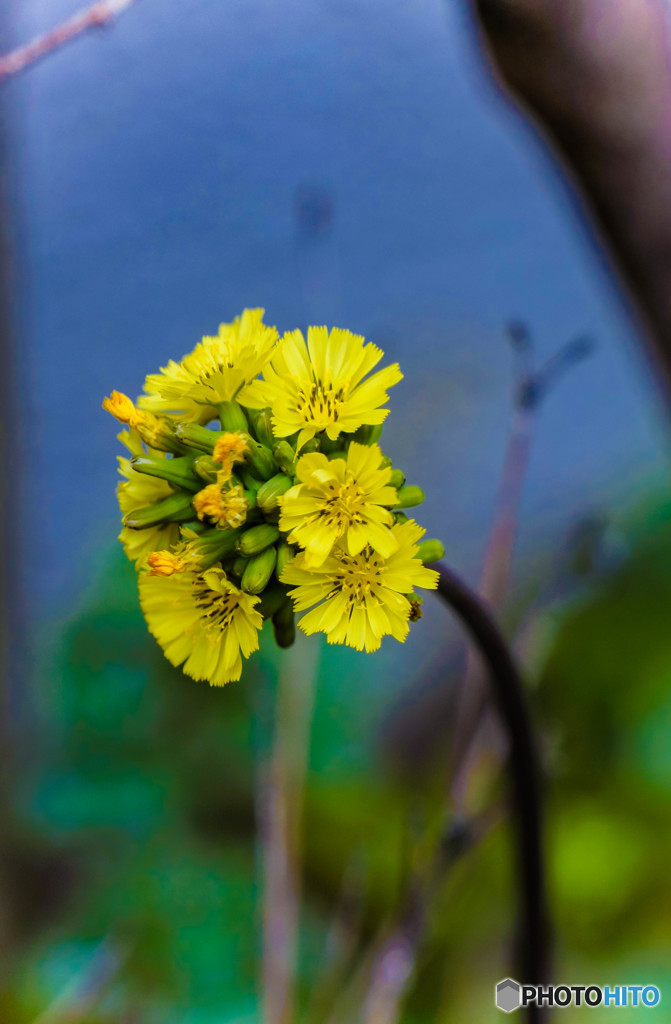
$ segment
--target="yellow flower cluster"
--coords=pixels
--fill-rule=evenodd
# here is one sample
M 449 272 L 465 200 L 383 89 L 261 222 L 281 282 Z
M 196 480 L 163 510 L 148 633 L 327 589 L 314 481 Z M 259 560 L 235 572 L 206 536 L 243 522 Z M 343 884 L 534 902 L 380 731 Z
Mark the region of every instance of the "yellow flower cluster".
M 218 686 L 241 676 L 242 660 L 258 648 L 258 632 L 270 619 L 277 644 L 288 647 L 295 635 L 294 613 L 306 612 L 298 624 L 305 633 L 325 632 L 328 642 L 374 652 L 386 634 L 404 642 L 411 623 L 421 615 L 416 588 L 436 588 L 438 573 L 425 565 L 443 556 L 439 541 L 422 541 L 424 531 L 402 511 L 424 500 L 419 487 L 411 486 L 378 447 L 390 388 L 403 378 L 397 364 L 376 370 L 384 352 L 360 336 L 339 328 L 309 327 L 306 340 L 299 330 L 280 335 L 263 322 L 263 309 L 249 310 L 202 341 L 190 353 L 147 377 L 143 394 L 136 402 L 114 391 L 102 406 L 130 429 L 118 435 L 132 457 L 120 457 L 119 503 L 124 517 L 120 540 L 138 570 L 140 601 L 149 627 L 170 662 L 192 676 Z

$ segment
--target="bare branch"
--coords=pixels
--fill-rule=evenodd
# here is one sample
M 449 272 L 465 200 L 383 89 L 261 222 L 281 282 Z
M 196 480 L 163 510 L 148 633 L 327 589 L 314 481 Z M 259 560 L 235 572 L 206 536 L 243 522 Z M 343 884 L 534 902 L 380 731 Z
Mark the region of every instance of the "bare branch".
M 129 950 L 121 947 L 108 937 L 98 946 L 85 970 L 70 983 L 66 987 L 58 997 L 39 1016 L 33 1024 L 78 1024 L 85 1021 L 119 975 L 128 957 Z
M 90 29 L 108 26 L 127 8 L 136 0 L 98 0 L 94 4 L 77 12 L 74 16 L 50 31 L 0 58 L 0 82 L 30 66 Z

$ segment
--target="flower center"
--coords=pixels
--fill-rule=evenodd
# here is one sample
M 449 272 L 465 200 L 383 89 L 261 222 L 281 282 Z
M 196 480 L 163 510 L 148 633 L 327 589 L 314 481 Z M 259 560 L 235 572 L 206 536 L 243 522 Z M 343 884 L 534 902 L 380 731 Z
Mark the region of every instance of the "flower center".
M 194 602 L 202 614 L 205 627 L 210 639 L 215 640 L 220 639 L 221 632 L 230 626 L 238 605 L 238 598 L 236 594 L 223 594 L 210 588 L 201 577 L 196 577 L 193 588 Z
M 322 429 L 326 426 L 338 422 L 340 409 L 344 398 L 344 390 L 343 386 L 337 389 L 313 382 L 299 387 L 296 399 L 296 413 L 306 422 L 313 423 Z
M 363 502 L 363 492 L 351 479 L 340 485 L 332 483 L 328 486 L 328 491 L 324 504 L 325 515 L 331 525 L 337 526 L 341 530 L 353 523 L 364 522 L 360 513 Z
M 334 581 L 334 592 L 342 591 L 350 604 L 360 603 L 368 596 L 372 595 L 376 586 L 380 584 L 380 568 L 383 560 L 368 547 L 360 554 L 356 556 L 351 556 L 343 552 L 339 554 L 340 568 L 338 579 Z

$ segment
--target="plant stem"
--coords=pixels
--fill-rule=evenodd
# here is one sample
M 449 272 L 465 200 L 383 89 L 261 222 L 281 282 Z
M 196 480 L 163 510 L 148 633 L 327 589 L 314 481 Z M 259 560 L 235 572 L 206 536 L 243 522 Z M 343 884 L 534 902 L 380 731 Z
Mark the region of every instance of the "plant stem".
M 519 900 L 518 964 L 522 982 L 536 985 L 546 980 L 549 963 L 549 940 L 542 844 L 541 792 L 539 766 L 521 679 L 507 645 L 483 601 L 449 567 L 439 564 L 438 594 L 461 620 L 477 646 L 490 671 L 490 679 L 496 704 L 509 741 L 509 767 L 517 845 Z M 535 1022 L 541 1020 L 541 1011 L 531 1005 L 528 1009 L 528 1020 Z
M 270 762 L 260 766 L 257 793 L 264 875 L 263 914 L 263 1024 L 290 1024 L 296 1018 L 295 996 L 300 904 L 300 851 L 304 782 L 308 761 L 317 649 L 314 644 L 310 649 L 299 636 L 295 647 L 285 654 L 279 677 L 275 719 L 275 732 Z

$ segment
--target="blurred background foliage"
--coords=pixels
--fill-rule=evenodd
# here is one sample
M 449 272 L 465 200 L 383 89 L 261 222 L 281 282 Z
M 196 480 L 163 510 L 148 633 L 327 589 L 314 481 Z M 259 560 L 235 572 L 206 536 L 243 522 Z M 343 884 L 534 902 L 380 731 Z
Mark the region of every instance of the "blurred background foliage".
M 137 605 L 133 570 L 112 549 L 84 604 L 60 625 L 44 659 L 30 771 L 21 781 L 17 825 L 7 852 L 17 858 L 12 898 L 15 935 L 13 982 L 4 993 L 7 1019 L 24 1024 L 65 991 L 73 1002 L 109 966 L 109 977 L 85 1021 L 244 1021 L 257 1019 L 260 910 L 254 818 L 255 758 L 266 757 L 280 655 L 269 641 L 240 684 L 219 692 L 194 684 L 167 665 L 146 631 Z M 560 576 L 528 566 L 526 596 L 519 594 L 520 643 L 527 663 L 548 773 L 548 849 L 562 979 L 665 983 L 669 977 L 668 917 L 671 911 L 669 796 L 671 771 L 668 742 L 670 650 L 667 608 L 671 599 L 671 529 L 666 500 L 637 508 L 618 520 L 574 531 L 562 552 Z M 397 693 L 381 696 L 373 711 L 365 681 L 371 668 L 363 655 L 323 646 L 319 658 L 303 844 L 304 902 L 300 973 L 303 1006 L 319 1009 L 320 985 L 328 1000 L 329 929 L 346 887 L 353 959 L 395 912 L 408 869 L 409 847 L 421 847 L 421 824 L 439 809 L 439 758 L 405 774 L 391 758 L 402 739 L 403 708 L 415 705 L 413 731 L 434 732 L 435 704 L 426 703 L 427 682 L 407 675 Z M 487 983 L 504 973 L 513 911 L 507 828 L 503 820 L 448 874 L 436 893 L 403 1021 L 495 1019 Z M 459 650 L 454 649 L 452 670 L 437 662 L 432 684 L 447 690 L 459 667 Z M 620 1012 L 624 1020 L 639 1019 L 634 1009 Z M 423 724 L 418 706 L 432 709 Z
M 280 330 L 328 320 L 366 334 L 405 370 L 384 437 L 385 449 L 428 494 L 422 517 L 457 569 L 476 580 L 491 519 L 510 413 L 510 359 L 502 328 L 513 315 L 529 320 L 544 358 L 570 337 L 589 333 L 598 353 L 570 374 L 542 409 L 520 520 L 520 542 L 504 620 L 524 664 L 548 775 L 548 849 L 558 937 L 558 978 L 567 983 L 669 984 L 671 728 L 671 535 L 665 437 L 654 383 L 640 359 L 634 330 L 600 258 L 587 246 L 557 174 L 540 156 L 536 141 L 499 100 L 486 73 L 465 6 L 434 0 L 399 2 L 204 0 L 188 5 L 141 0 L 104 36 L 95 32 L 5 85 L 15 281 L 16 384 L 21 413 L 15 440 L 21 572 L 14 589 L 23 624 L 9 685 L 14 743 L 1 768 L 0 1020 L 13 1024 L 249 1024 L 258 1020 L 261 907 L 254 801 L 258 767 L 269 755 L 278 678 L 287 665 L 314 673 L 315 693 L 302 846 L 301 1004 L 306 1020 L 357 1020 L 336 968 L 366 966 L 366 952 L 400 911 L 402 893 L 438 833 L 454 695 L 465 657 L 458 628 L 431 599 L 408 642 L 370 657 L 326 646 L 282 656 L 266 641 L 240 683 L 215 692 L 170 669 L 143 625 L 132 569 L 111 539 L 117 531 L 114 424 L 98 408 L 112 386 L 134 394 L 145 376 L 247 306 L 264 305 Z M 496 1019 L 491 986 L 509 970 L 513 903 L 508 829 L 498 819 L 436 887 L 402 1024 Z M 79 6 L 72 0 L 23 0 L 10 5 L 16 43 L 51 26 Z M 500 806 L 499 786 L 484 764 L 475 784 L 475 803 Z M 624 1023 L 666 1009 L 618 1011 Z

